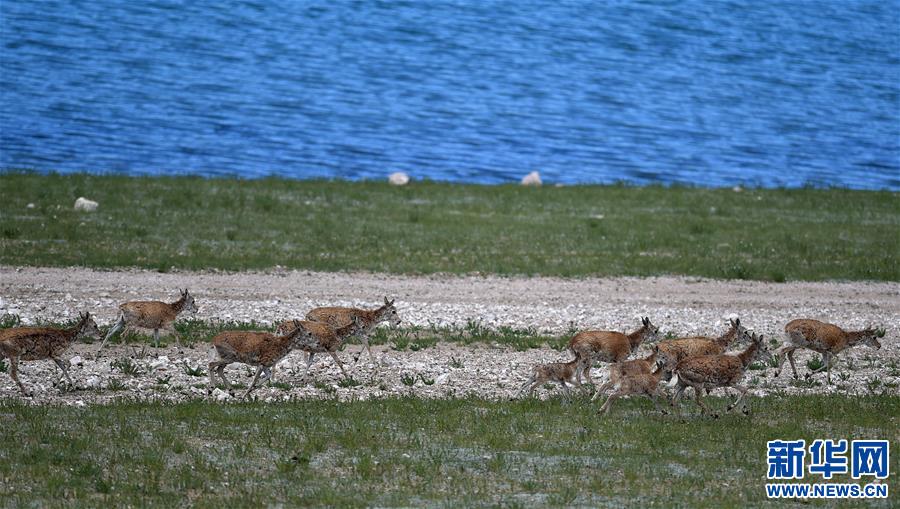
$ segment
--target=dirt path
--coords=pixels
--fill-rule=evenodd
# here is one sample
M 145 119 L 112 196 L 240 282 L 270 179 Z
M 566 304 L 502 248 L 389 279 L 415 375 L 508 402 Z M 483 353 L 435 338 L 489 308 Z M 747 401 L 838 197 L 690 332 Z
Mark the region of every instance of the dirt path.
M 38 319 L 63 319 L 85 310 L 95 313 L 102 327 L 114 319 L 117 303 L 132 299 L 174 299 L 178 288 L 190 288 L 200 307 L 199 318 L 268 321 L 301 315 L 316 305 L 376 305 L 384 294 L 395 298 L 403 321 L 419 325 L 462 325 L 468 320 L 481 320 L 487 326 L 533 327 L 559 333 L 571 327 L 620 330 L 633 328 L 639 316 L 650 316 L 662 329 L 682 335 L 713 334 L 723 329 L 723 318 L 739 315 L 748 327 L 780 340 L 783 324 L 800 316 L 828 320 L 854 329 L 875 323 L 889 327 L 881 351 L 860 347 L 841 354 L 837 370 L 845 372 L 842 387 L 796 387 L 788 379 L 789 369 L 778 379 L 758 382 L 759 392 L 778 389 L 822 391 L 837 390 L 859 391 L 874 383 L 895 391 L 900 378 L 900 344 L 897 327 L 900 322 L 900 284 L 859 282 L 833 283 L 773 283 L 707 280 L 681 277 L 580 279 L 431 276 L 415 277 L 374 274 L 317 273 L 286 271 L 239 273 L 197 272 L 160 273 L 136 270 L 118 271 L 0 267 L 0 314 L 16 313 L 28 324 Z M 372 366 L 362 362 L 359 373 L 367 382 L 358 387 L 338 388 L 329 359 L 316 364 L 335 390 L 359 397 L 410 389 L 399 382 L 403 374 L 416 373 L 441 382 L 430 385 L 418 380 L 422 395 L 477 394 L 488 396 L 510 396 L 531 363 L 563 359 L 567 354 L 544 348 L 522 353 L 501 348 L 442 346 L 417 352 L 398 352 L 383 346 L 378 353 L 386 365 L 376 373 Z M 178 365 L 183 355 L 194 363 L 206 362 L 208 349 L 201 347 L 193 350 L 154 352 L 153 357 L 166 356 L 176 379 L 184 375 Z M 117 374 L 104 362 L 85 361 L 73 371 L 73 376 L 100 377 L 100 386 Z M 324 389 L 308 385 L 294 390 L 267 388 L 260 394 L 265 397 L 305 396 Z M 120 393 L 77 391 L 61 399 L 104 400 Z M 51 372 L 49 363 L 37 362 L 24 365 L 24 377 L 33 381 L 37 370 Z M 199 386 L 206 378 L 178 381 L 189 389 L 186 395 L 206 393 Z M 15 394 L 11 380 L 0 374 L 0 397 Z M 77 345 L 70 354 L 88 357 L 89 346 Z M 450 358 L 465 357 L 462 368 L 452 368 Z M 809 354 L 800 354 L 798 361 L 804 371 Z M 289 382 L 294 374 L 292 355 L 287 372 Z M 130 351 L 120 348 L 109 355 L 127 355 Z M 156 375 L 135 386 L 156 381 Z
M 265 321 L 302 314 L 312 306 L 330 304 L 376 305 L 384 294 L 397 299 L 405 320 L 416 324 L 439 323 L 464 323 L 468 319 L 482 319 L 486 325 L 534 326 L 546 330 L 562 331 L 573 321 L 580 327 L 630 327 L 637 315 L 649 315 L 665 329 L 688 333 L 713 326 L 716 320 L 733 312 L 762 330 L 778 330 L 786 318 L 803 315 L 826 318 L 852 326 L 868 323 L 900 323 L 900 284 L 859 282 L 837 283 L 776 283 L 708 280 L 682 277 L 589 279 L 520 278 L 434 276 L 414 277 L 373 274 L 318 273 L 289 271 L 265 273 L 235 273 L 193 272 L 161 273 L 145 271 L 97 271 L 88 269 L 26 268 L 0 267 L 0 312 L 17 312 L 28 322 L 36 317 L 62 318 L 88 308 L 103 320 L 113 320 L 117 303 L 131 299 L 175 299 L 178 288 L 191 288 L 201 308 L 198 317 Z

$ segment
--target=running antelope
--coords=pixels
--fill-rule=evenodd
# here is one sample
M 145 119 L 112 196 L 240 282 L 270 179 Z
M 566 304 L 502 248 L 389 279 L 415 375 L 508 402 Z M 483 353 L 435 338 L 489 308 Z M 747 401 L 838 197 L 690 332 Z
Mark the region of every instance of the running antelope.
M 667 367 L 670 373 L 679 362 L 687 358 L 703 355 L 714 355 L 723 354 L 730 345 L 735 342 L 749 341 L 750 336 L 746 328 L 741 325 L 740 319 L 729 320 L 730 327 L 724 334 L 714 339 L 700 336 L 660 341 L 655 348 L 659 357 L 658 362 Z
M 615 383 L 615 391 L 608 398 L 598 411 L 598 414 L 604 415 L 608 412 L 613 400 L 623 396 L 632 395 L 646 395 L 652 400 L 656 409 L 665 415 L 667 411 L 660 407 L 658 402 L 658 398 L 666 399 L 659 386 L 659 383 L 667 369 L 664 365 L 657 365 L 656 370 L 652 372 L 626 375 L 617 379 Z
M 701 399 L 701 389 L 709 390 L 720 387 L 735 387 L 740 393 L 738 399 L 727 408 L 729 412 L 743 400 L 748 390 L 746 386 L 738 385 L 742 379 L 748 366 L 757 359 L 769 363 L 773 358 L 766 344 L 762 335 L 751 334 L 751 344 L 743 351 L 736 354 L 728 354 L 706 355 L 688 358 L 678 363 L 674 370 L 674 375 L 669 385 L 677 388 L 672 400 L 672 405 L 676 406 L 685 389 L 690 386 L 694 389 L 696 402 L 701 407 L 703 415 L 709 410 L 703 403 Z M 743 412 L 749 414 L 749 408 L 744 403 Z M 718 414 L 714 414 L 714 418 L 718 418 Z
M 347 337 L 368 333 L 368 328 L 375 325 L 371 323 L 367 325 L 355 315 L 351 323 L 337 329 L 333 329 L 322 322 L 308 321 L 295 321 L 312 335 L 314 339 L 311 343 L 302 345 L 298 348 L 309 353 L 303 378 L 307 375 L 316 353 L 329 353 L 337 364 L 345 378 L 350 378 L 336 353 Z
M 68 373 L 67 361 L 63 361 L 60 357 L 77 337 L 88 337 L 99 340 L 100 332 L 95 322 L 89 313 L 79 314 L 79 320 L 72 328 L 62 329 L 46 327 L 19 327 L 0 330 L 0 355 L 10 359 L 9 374 L 15 382 L 24 396 L 30 396 L 18 378 L 18 364 L 20 360 L 28 361 L 49 359 L 53 360 L 67 380 L 70 386 L 75 386 Z
M 198 309 L 192 296 L 186 288 L 181 293 L 180 298 L 172 304 L 158 301 L 133 301 L 124 303 L 119 306 L 119 311 L 117 320 L 107 333 L 97 351 L 98 356 L 108 339 L 124 327 L 139 327 L 154 330 L 154 346 L 159 347 L 159 332 L 162 328 L 177 337 L 173 324 L 178 315 L 185 312 L 196 313 Z
M 560 362 L 545 364 L 541 364 L 533 367 L 531 377 L 522 384 L 517 394 L 520 394 L 527 389 L 530 397 L 535 389 L 535 388 L 548 381 L 558 382 L 564 390 L 566 398 L 569 398 L 570 392 L 566 382 L 572 383 L 577 386 L 581 386 L 579 381 L 575 380 L 578 363 L 578 359 L 565 363 Z
M 577 334 L 572 338 L 569 344 L 569 350 L 573 352 L 580 363 L 576 376 L 579 384 L 583 373 L 588 382 L 593 384 L 590 374 L 591 363 L 595 360 L 616 363 L 622 362 L 645 341 L 649 342 L 653 341 L 658 337 L 659 329 L 651 323 L 649 318 L 644 317 L 640 328 L 627 335 L 619 332 L 607 331 L 584 331 Z
M 657 352 L 654 350 L 651 354 L 644 358 L 624 361 L 619 363 L 610 364 L 610 371 L 609 380 L 599 387 L 591 399 L 592 402 L 602 393 L 614 386 L 621 380 L 628 376 L 647 375 L 652 374 L 657 363 Z
M 211 386 L 215 384 L 215 373 L 219 376 L 227 388 L 232 389 L 224 374 L 225 368 L 232 363 L 242 363 L 258 367 L 251 385 L 244 394 L 243 398 L 247 397 L 256 386 L 261 373 L 265 374 L 263 381 L 271 377 L 271 368 L 294 349 L 314 345 L 316 341 L 312 334 L 296 320 L 291 331 L 279 335 L 266 332 L 240 331 L 222 331 L 211 340 L 218 356 L 218 360 L 210 362 L 208 366 Z
M 373 310 L 345 307 L 319 307 L 308 312 L 305 320 L 324 323 L 333 329 L 337 329 L 350 324 L 353 316 L 358 317 L 369 332 L 377 323 L 387 322 L 393 327 L 399 326 L 401 321 L 394 305 L 394 300 L 389 300 L 385 296 L 383 305 Z M 368 334 L 360 334 L 359 338 L 364 345 L 373 364 L 377 364 L 371 351 L 368 339 Z M 286 321 L 279 325 L 278 330 L 282 330 L 283 326 L 290 327 L 291 321 Z
M 877 349 L 881 348 L 878 338 L 884 337 L 886 330 L 882 328 L 868 328 L 858 331 L 846 331 L 835 325 L 811 319 L 798 319 L 790 322 L 785 326 L 786 343 L 775 351 L 778 358 L 778 365 L 776 377 L 780 374 L 785 355 L 789 359 L 794 377 L 798 377 L 794 359 L 794 351 L 800 348 L 807 348 L 823 355 L 824 365 L 812 373 L 826 369 L 827 381 L 831 384 L 830 369 L 836 355 L 846 349 L 861 343 Z

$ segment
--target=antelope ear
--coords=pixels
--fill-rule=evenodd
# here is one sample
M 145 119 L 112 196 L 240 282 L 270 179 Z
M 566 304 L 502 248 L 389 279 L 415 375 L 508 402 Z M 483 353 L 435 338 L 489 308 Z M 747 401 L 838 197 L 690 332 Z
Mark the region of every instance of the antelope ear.
M 733 326 L 736 328 L 740 326 L 740 318 L 735 318 L 735 319 L 731 321 Z
M 642 320 L 642 324 L 646 326 L 647 325 L 650 323 L 649 317 L 643 317 Z

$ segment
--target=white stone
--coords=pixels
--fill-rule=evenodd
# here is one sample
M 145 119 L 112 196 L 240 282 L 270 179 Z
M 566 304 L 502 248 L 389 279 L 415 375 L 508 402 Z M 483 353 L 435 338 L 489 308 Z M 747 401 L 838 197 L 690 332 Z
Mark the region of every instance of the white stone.
M 402 186 L 408 184 L 410 180 L 410 178 L 406 173 L 402 172 L 396 172 L 391 174 L 388 178 L 389 184 L 397 186 Z
M 30 209 L 34 209 L 35 208 L 35 204 L 33 203 L 28 203 L 26 206 L 26 208 Z
M 76 201 L 74 207 L 75 211 L 81 211 L 90 212 L 95 211 L 98 207 L 98 202 L 87 199 L 83 197 L 79 197 Z
M 70 364 L 74 366 L 78 366 L 83 365 L 83 360 L 81 356 L 76 355 L 70 359 Z
M 91 376 L 86 380 L 86 384 L 88 388 L 95 389 L 99 389 L 101 386 L 101 381 L 100 377 L 96 376 Z
M 150 368 L 155 371 L 158 370 L 163 370 L 167 368 L 170 363 L 168 358 L 163 356 L 150 362 Z
M 539 172 L 533 170 L 532 172 L 523 177 L 521 181 L 521 185 L 526 186 L 541 186 L 542 184 L 541 178 Z
M 73 404 L 74 406 L 79 407 L 85 407 L 86 405 L 86 403 L 82 400 L 76 400 Z
M 216 388 L 212 393 L 213 398 L 217 401 L 220 402 L 227 400 L 230 397 L 228 393 L 218 388 Z

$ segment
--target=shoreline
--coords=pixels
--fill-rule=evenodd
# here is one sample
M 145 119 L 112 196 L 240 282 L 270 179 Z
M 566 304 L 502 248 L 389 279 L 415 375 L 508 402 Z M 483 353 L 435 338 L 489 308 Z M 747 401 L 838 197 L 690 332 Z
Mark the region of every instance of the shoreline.
M 254 182 L 267 181 L 302 183 L 338 183 L 363 185 L 378 184 L 388 185 L 389 172 L 379 179 L 365 177 L 356 179 L 337 177 L 294 178 L 276 174 L 250 177 L 234 174 L 211 175 L 191 174 L 131 174 L 116 172 L 70 171 L 64 172 L 25 168 L 0 168 L 0 177 L 7 175 L 26 175 L 44 177 L 80 177 L 93 178 L 152 179 L 223 181 Z M 852 193 L 900 193 L 900 188 L 857 188 L 818 184 L 809 182 L 793 186 L 762 186 L 747 182 L 734 182 L 717 186 L 707 186 L 694 183 L 656 181 L 652 182 L 640 182 L 624 180 L 616 180 L 607 182 L 589 182 L 567 183 L 548 181 L 537 187 L 546 189 L 561 188 L 641 188 L 686 189 L 718 191 L 799 191 L 803 190 L 822 191 L 844 191 Z M 440 180 L 410 175 L 409 183 L 399 187 L 413 187 L 417 185 L 433 185 L 485 187 L 501 187 L 505 186 L 524 187 L 519 180 L 488 183 Z M 529 172 L 525 171 L 521 173 L 523 177 Z

